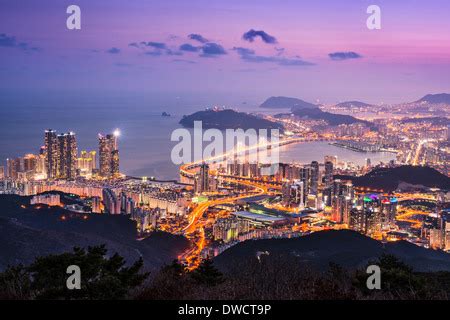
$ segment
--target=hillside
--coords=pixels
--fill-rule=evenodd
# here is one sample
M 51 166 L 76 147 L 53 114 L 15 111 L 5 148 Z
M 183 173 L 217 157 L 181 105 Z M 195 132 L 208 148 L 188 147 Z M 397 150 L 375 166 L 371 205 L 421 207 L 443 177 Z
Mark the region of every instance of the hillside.
M 428 272 L 435 271 L 450 271 L 450 255 L 443 252 L 425 249 L 405 241 L 394 242 L 385 244 L 350 230 L 332 230 L 314 233 L 300 238 L 284 239 L 274 239 L 247 241 L 238 244 L 222 253 L 214 259 L 215 266 L 225 271 L 232 269 L 234 264 L 241 260 L 256 259 L 256 252 L 267 252 L 273 255 L 291 255 L 299 258 L 304 263 L 325 271 L 331 261 L 346 268 L 353 269 L 363 267 L 369 262 L 375 260 L 384 253 L 394 255 L 418 271 Z
M 404 188 L 409 186 L 419 188 L 438 188 L 446 190 L 450 190 L 450 178 L 442 174 L 433 168 L 418 166 L 400 166 L 393 168 L 377 168 L 373 170 L 365 175 L 360 177 L 342 176 L 338 175 L 334 177 L 348 180 L 352 180 L 353 184 L 358 187 L 366 187 L 374 189 L 381 189 L 385 191 L 394 191 L 399 187 L 400 183 Z
M 336 106 L 346 108 L 352 108 L 367 107 L 372 105 L 364 102 L 358 101 L 346 101 L 336 104 Z
M 0 271 L 8 265 L 15 265 L 20 263 L 27 264 L 31 263 L 35 257 L 56 253 L 69 252 L 74 246 L 83 247 L 105 244 L 110 253 L 119 252 L 130 264 L 141 256 L 144 258 L 145 268 L 150 269 L 158 268 L 163 264 L 168 263 L 174 259 L 189 246 L 188 240 L 182 237 L 164 233 L 156 233 L 142 241 L 136 241 L 136 223 L 125 216 L 99 215 L 88 214 L 85 219 L 82 214 L 73 213 L 60 208 L 54 207 L 50 208 L 44 205 L 36 206 L 29 206 L 29 197 L 23 197 L 12 195 L 0 195 Z
M 446 93 L 442 93 L 438 94 L 428 94 L 423 97 L 417 101 L 415 102 L 424 102 L 432 104 L 450 104 L 450 94 Z
M 329 125 L 351 124 L 356 123 L 361 123 L 369 126 L 373 125 L 370 122 L 358 119 L 352 116 L 348 115 L 335 114 L 323 111 L 318 108 L 312 109 L 303 109 L 293 108 L 292 111 L 293 114 L 299 117 L 304 117 L 316 120 L 323 120 L 327 121 Z
M 192 128 L 194 127 L 194 121 L 202 121 L 202 125 L 203 129 L 215 128 L 221 130 L 232 129 L 236 129 L 240 128 L 245 130 L 249 129 L 253 129 L 257 130 L 262 129 L 278 129 L 283 130 L 283 126 L 281 124 L 257 117 L 253 115 L 241 112 L 237 112 L 230 109 L 224 110 L 208 110 L 196 112 L 187 116 L 183 116 L 179 123 L 185 127 Z
M 300 108 L 302 109 L 307 108 L 317 108 L 317 105 L 313 104 L 297 98 L 286 97 L 280 96 L 275 97 L 273 96 L 264 101 L 260 106 L 260 108 L 285 109 Z

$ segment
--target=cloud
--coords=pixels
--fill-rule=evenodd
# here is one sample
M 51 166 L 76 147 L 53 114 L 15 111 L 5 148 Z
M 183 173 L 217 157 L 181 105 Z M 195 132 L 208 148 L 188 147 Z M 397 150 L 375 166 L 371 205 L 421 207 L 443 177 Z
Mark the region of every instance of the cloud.
M 280 56 L 284 54 L 285 50 L 285 48 L 275 48 L 275 52 L 276 51 L 278 56 Z
M 112 54 L 116 54 L 120 53 L 121 50 L 115 47 L 113 47 L 109 49 L 105 52 Z
M 145 54 L 151 56 L 160 56 L 164 55 L 173 56 L 178 56 L 183 54 L 181 51 L 172 49 L 167 46 L 166 43 L 162 42 L 148 41 L 142 41 L 140 42 L 135 42 L 129 43 L 129 46 L 144 50 L 145 50 Z
M 277 39 L 269 34 L 262 30 L 256 30 L 252 29 L 247 32 L 243 34 L 242 38 L 246 41 L 252 42 L 254 41 L 256 37 L 260 37 L 262 41 L 269 44 L 273 44 L 277 43 Z
M 290 58 L 279 56 L 265 56 L 257 55 L 254 50 L 246 48 L 240 47 L 234 47 L 233 50 L 237 52 L 241 59 L 247 62 L 260 63 L 273 63 L 284 66 L 310 66 L 315 64 L 310 62 L 302 60 L 298 57 Z
M 255 53 L 255 51 L 251 49 L 240 47 L 234 47 L 233 50 L 235 50 L 241 57 L 254 55 Z
M 40 51 L 40 48 L 36 47 L 31 47 L 28 43 L 24 42 L 17 42 L 16 38 L 13 36 L 9 36 L 1 32 L 0 37 L 0 47 L 4 47 L 15 48 L 20 49 L 26 51 Z
M 204 57 L 213 57 L 222 55 L 227 54 L 226 50 L 220 45 L 219 44 L 210 42 L 211 43 L 207 43 L 201 47 L 202 52 L 201 56 Z
M 141 46 L 142 45 L 153 48 L 158 49 L 166 49 L 167 47 L 165 43 L 159 42 L 141 42 Z
M 207 43 L 208 42 L 210 41 L 202 36 L 203 35 L 197 34 L 189 34 L 188 37 L 189 39 L 197 41 L 203 44 Z
M 359 54 L 355 52 L 351 51 L 347 52 L 337 52 L 329 53 L 328 55 L 331 60 L 338 61 L 346 60 L 351 59 L 356 59 L 361 58 L 363 57 Z
M 183 51 L 192 52 L 196 52 L 200 50 L 200 48 L 187 43 L 183 44 L 179 47 L 179 50 Z

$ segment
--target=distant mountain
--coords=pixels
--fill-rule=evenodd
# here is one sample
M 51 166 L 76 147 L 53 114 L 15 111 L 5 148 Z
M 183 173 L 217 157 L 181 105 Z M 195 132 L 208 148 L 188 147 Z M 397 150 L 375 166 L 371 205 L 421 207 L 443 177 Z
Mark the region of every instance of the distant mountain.
M 317 105 L 313 104 L 297 98 L 279 96 L 277 97 L 271 97 L 264 101 L 260 106 L 260 108 L 264 108 L 281 109 L 286 108 L 284 109 L 301 108 L 299 109 L 308 108 L 317 108 Z
M 374 189 L 381 189 L 385 191 L 393 191 L 400 187 L 405 188 L 438 188 L 446 190 L 450 190 L 450 178 L 434 169 L 429 167 L 415 166 L 401 166 L 393 168 L 377 168 L 363 176 L 358 177 L 350 176 L 343 176 L 337 175 L 334 177 L 340 179 L 352 180 L 353 184 L 358 187 L 366 187 Z
M 128 263 L 132 263 L 141 257 L 144 259 L 144 268 L 149 269 L 157 269 L 164 264 L 169 263 L 189 247 L 189 241 L 183 237 L 161 232 L 155 233 L 141 241 L 137 241 L 136 223 L 125 216 L 119 215 L 108 215 L 90 214 L 86 215 L 87 219 L 83 218 L 83 214 L 70 212 L 58 207 L 48 207 L 44 205 L 34 206 L 29 205 L 30 197 L 23 197 L 12 195 L 0 195 L 0 270 L 5 269 L 8 265 L 29 264 L 37 257 L 72 251 L 74 246 L 83 247 L 105 244 L 109 254 L 118 253 L 124 257 Z
M 372 123 L 367 121 L 358 119 L 352 116 L 348 115 L 335 114 L 323 111 L 318 108 L 310 109 L 305 109 L 293 107 L 292 112 L 293 114 L 299 117 L 306 117 L 312 119 L 319 120 L 323 120 L 327 121 L 330 125 L 351 124 L 356 123 L 360 123 L 364 124 L 368 126 L 372 126 Z
M 262 129 L 278 129 L 282 130 L 284 129 L 283 125 L 278 123 L 257 117 L 256 116 L 241 112 L 237 112 L 230 109 L 224 110 L 212 110 L 200 111 L 187 116 L 183 116 L 179 123 L 185 127 L 192 128 L 194 127 L 194 121 L 202 121 L 202 126 L 204 129 L 215 128 L 221 130 L 232 129 L 236 129 L 240 128 L 245 130 L 249 129 L 253 129 L 257 130 Z
M 344 102 L 343 102 L 336 104 L 336 106 L 341 107 L 347 108 L 358 107 L 367 107 L 372 105 L 364 102 L 358 101 L 346 101 Z
M 273 255 L 286 254 L 298 257 L 303 263 L 325 271 L 331 262 L 338 264 L 345 268 L 354 269 L 366 266 L 368 262 L 375 260 L 384 253 L 394 255 L 418 271 L 426 272 L 443 271 L 450 271 L 450 255 L 441 251 L 434 251 L 420 247 L 406 241 L 390 242 L 385 244 L 350 230 L 332 230 L 313 233 L 303 237 L 287 239 L 277 239 L 249 240 L 238 244 L 225 251 L 214 259 L 214 264 L 223 271 L 231 270 L 237 262 L 247 259 L 256 259 L 257 252 L 267 252 Z
M 417 101 L 415 102 L 426 102 L 432 104 L 450 104 L 450 94 L 446 93 L 442 93 L 438 94 L 428 94 L 423 97 Z

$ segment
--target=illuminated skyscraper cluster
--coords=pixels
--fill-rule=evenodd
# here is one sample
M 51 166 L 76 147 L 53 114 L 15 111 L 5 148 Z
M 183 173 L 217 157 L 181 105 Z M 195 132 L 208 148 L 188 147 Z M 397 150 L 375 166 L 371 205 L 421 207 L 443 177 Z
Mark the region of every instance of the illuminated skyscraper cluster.
M 75 133 L 71 132 L 57 135 L 56 131 L 50 129 L 45 131 L 45 166 L 48 179 L 76 179 L 77 157 L 77 143 Z

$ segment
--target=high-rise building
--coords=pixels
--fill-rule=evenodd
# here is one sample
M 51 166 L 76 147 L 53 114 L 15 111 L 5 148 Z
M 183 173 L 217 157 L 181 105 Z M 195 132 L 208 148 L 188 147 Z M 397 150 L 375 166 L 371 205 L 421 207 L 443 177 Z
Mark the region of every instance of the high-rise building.
M 58 140 L 56 131 L 52 130 L 53 129 L 49 129 L 45 131 L 45 148 L 46 156 L 45 165 L 48 179 L 54 179 L 58 177 L 58 165 L 59 159 Z
M 311 172 L 310 177 L 311 181 L 310 186 L 310 194 L 316 195 L 318 194 L 319 174 L 319 163 L 316 161 L 312 161 L 311 164 Z
M 326 155 L 324 158 L 324 163 L 329 162 L 331 162 L 335 168 L 336 166 L 337 168 L 337 156 Z
M 92 210 L 91 208 L 92 213 L 101 213 L 101 201 L 100 197 L 92 197 Z
M 5 177 L 5 170 L 4 166 L 0 166 L 0 179 L 4 179 Z
M 71 132 L 67 133 L 58 135 L 58 178 L 65 179 L 76 179 L 77 157 L 77 145 L 75 133 Z
M 119 158 L 118 141 L 117 141 L 119 134 L 117 130 L 114 134 L 109 134 L 105 136 L 99 134 L 99 167 L 101 176 L 107 178 L 116 178 L 119 174 Z
M 332 185 L 333 181 L 333 164 L 331 161 L 327 161 L 326 163 L 325 161 L 325 186 L 328 187 Z
M 96 151 L 92 151 L 88 152 L 84 150 L 81 152 L 80 156 L 77 161 L 77 168 L 82 176 L 91 175 L 92 173 L 96 168 L 97 167 L 96 162 Z
M 121 212 L 121 203 L 120 198 L 116 195 L 114 191 L 108 188 L 104 188 L 102 194 L 103 192 L 103 201 L 106 212 L 110 213 L 111 214 L 120 214 Z
M 34 173 L 36 170 L 38 158 L 39 157 L 33 154 L 28 154 L 24 156 L 23 161 L 23 171 L 26 172 L 30 172 Z
M 203 163 L 200 167 L 199 173 L 196 175 L 194 183 L 194 191 L 197 193 L 201 193 L 209 191 L 209 166 L 205 163 Z
M 22 170 L 21 165 L 22 159 L 20 158 L 13 159 L 9 158 L 7 160 L 7 164 L 6 175 L 7 177 L 14 180 L 18 179 L 18 174 L 23 171 Z

